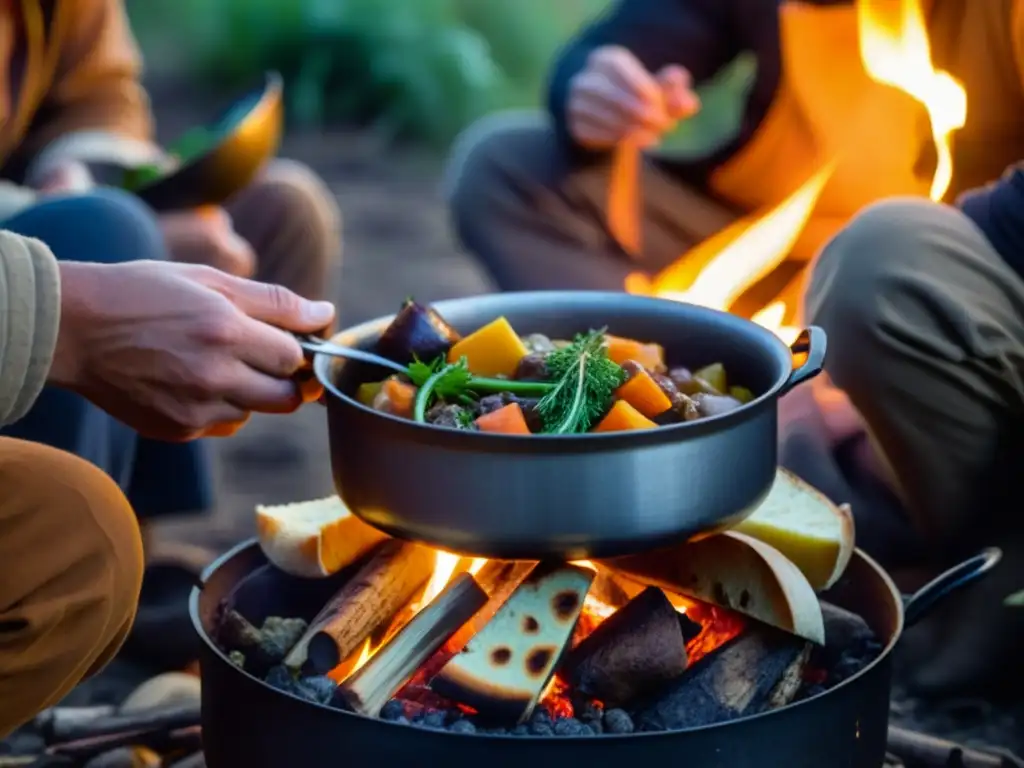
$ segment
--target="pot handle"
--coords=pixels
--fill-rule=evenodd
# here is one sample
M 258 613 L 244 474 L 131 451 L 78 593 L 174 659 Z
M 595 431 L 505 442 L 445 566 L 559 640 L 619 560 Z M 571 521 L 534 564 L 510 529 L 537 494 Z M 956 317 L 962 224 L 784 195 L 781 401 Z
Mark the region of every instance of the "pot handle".
M 993 569 L 1001 561 L 1002 551 L 998 548 L 992 547 L 984 550 L 979 554 L 957 565 L 940 575 L 909 597 L 904 597 L 905 626 L 912 626 L 925 616 L 934 606 L 951 593 L 973 582 Z
M 794 362 L 794 367 L 788 379 L 783 385 L 779 394 L 781 396 L 786 394 L 797 386 L 813 378 L 822 372 L 827 346 L 827 338 L 824 330 L 816 326 L 810 326 L 804 330 L 800 334 L 790 347 Z

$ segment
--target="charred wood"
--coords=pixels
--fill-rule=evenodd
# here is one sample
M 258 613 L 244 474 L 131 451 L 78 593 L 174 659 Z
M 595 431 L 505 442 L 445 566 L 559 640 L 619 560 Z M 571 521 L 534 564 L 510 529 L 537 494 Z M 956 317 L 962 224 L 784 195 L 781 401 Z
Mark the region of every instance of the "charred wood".
M 761 624 L 752 624 L 745 633 L 698 662 L 647 705 L 640 708 L 635 717 L 638 730 L 653 731 L 693 728 L 729 720 L 776 708 L 790 703 L 798 691 L 813 645 L 804 640 Z
M 593 571 L 569 565 L 538 565 L 460 653 L 453 657 L 430 683 L 431 689 L 441 696 L 475 709 L 483 719 L 521 722 L 529 717 L 553 674 L 568 644 L 594 575 Z
M 683 673 L 687 664 L 686 643 L 677 612 L 660 589 L 650 586 L 603 622 L 569 654 L 563 667 L 563 675 L 576 691 L 598 699 L 610 707 L 621 706 L 641 697 L 649 696 Z
M 380 546 L 375 554 L 335 595 L 324 607 L 303 636 L 285 658 L 285 665 L 312 674 L 326 674 L 358 649 L 376 629 L 388 623 L 415 595 L 427 582 L 434 566 L 435 556 L 431 550 L 411 543 L 389 540 Z
M 470 574 L 464 572 L 449 583 L 441 593 L 423 609 L 361 668 L 340 686 L 335 695 L 335 701 L 352 710 L 368 716 L 376 716 L 394 693 L 414 675 L 418 668 L 460 629 L 478 611 L 487 603 L 488 597 Z

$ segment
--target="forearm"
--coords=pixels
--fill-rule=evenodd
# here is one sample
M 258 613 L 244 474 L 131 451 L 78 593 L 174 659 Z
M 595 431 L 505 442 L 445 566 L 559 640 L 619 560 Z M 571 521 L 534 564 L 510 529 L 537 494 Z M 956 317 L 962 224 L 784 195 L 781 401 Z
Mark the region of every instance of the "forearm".
M 6 425 L 23 417 L 29 410 L 47 381 L 56 346 L 60 317 L 60 280 L 57 262 L 47 246 L 39 241 L 0 230 L 0 347 L 0 425 Z
M 738 54 L 739 46 L 731 23 L 732 3 L 727 0 L 617 0 L 604 14 L 584 29 L 560 54 L 551 73 L 548 89 L 548 107 L 559 137 L 576 152 L 583 153 L 568 136 L 566 110 L 571 80 L 586 66 L 589 55 L 597 48 L 612 45 L 621 46 L 631 51 L 651 73 L 671 64 L 681 65 L 689 71 L 695 84 L 699 85 L 712 77 Z
M 1001 179 L 985 187 L 969 191 L 959 198 L 957 205 L 983 232 L 1008 265 L 1024 277 L 1024 163 L 1010 168 Z

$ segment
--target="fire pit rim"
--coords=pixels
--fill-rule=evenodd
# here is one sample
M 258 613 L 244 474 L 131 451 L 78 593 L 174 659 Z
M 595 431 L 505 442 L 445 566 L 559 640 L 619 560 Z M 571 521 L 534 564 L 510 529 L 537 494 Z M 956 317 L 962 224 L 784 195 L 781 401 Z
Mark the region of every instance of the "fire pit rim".
M 244 554 L 256 554 L 265 564 L 269 562 L 259 547 L 258 540 L 254 537 L 241 542 L 218 557 L 203 570 L 189 596 L 189 615 L 194 629 L 204 644 L 218 657 L 221 662 L 265 689 L 304 705 L 336 715 L 354 717 L 373 724 L 432 731 L 452 737 L 482 738 L 515 742 L 527 740 L 549 742 L 553 739 L 564 742 L 595 739 L 633 741 L 639 737 L 670 737 L 685 733 L 698 733 L 754 721 L 810 705 L 826 695 L 857 684 L 877 665 L 890 663 L 890 654 L 903 632 L 905 600 L 888 574 L 876 561 L 859 548 L 854 551 L 853 560 L 859 560 L 876 575 L 896 599 L 896 617 L 888 641 L 876 658 L 850 677 L 827 690 L 776 709 L 697 727 L 662 731 L 633 732 L 626 734 L 594 734 L 582 736 L 462 733 L 391 721 L 378 717 L 372 717 L 313 702 L 286 691 L 275 688 L 262 679 L 235 665 L 203 627 L 199 603 L 202 591 L 214 573 L 232 559 Z
M 657 297 L 596 290 L 545 290 L 494 293 L 444 300 L 430 305 L 442 313 L 469 305 L 491 302 L 503 307 L 510 302 L 525 308 L 546 306 L 559 301 L 579 304 L 580 309 L 586 309 L 593 303 L 606 302 L 609 308 L 633 305 L 671 308 L 675 312 L 706 317 L 728 329 L 734 337 L 750 337 L 751 345 L 770 350 L 778 365 L 774 381 L 769 388 L 735 410 L 694 421 L 665 425 L 656 430 L 640 430 L 601 433 L 508 435 L 475 431 L 454 430 L 429 423 L 420 423 L 371 408 L 336 386 L 336 370 L 352 362 L 320 353 L 313 356 L 313 371 L 328 394 L 376 421 L 378 428 L 393 431 L 409 442 L 436 444 L 440 441 L 446 447 L 470 450 L 473 443 L 509 452 L 563 451 L 570 442 L 576 450 L 612 450 L 677 442 L 724 430 L 751 420 L 798 384 L 814 377 L 822 371 L 827 342 L 823 330 L 813 326 L 805 327 L 794 345 L 788 345 L 769 330 L 745 318 L 726 312 L 686 302 Z M 333 344 L 363 348 L 368 340 L 377 338 L 395 317 L 394 313 L 362 322 L 333 334 L 329 340 Z M 806 363 L 788 370 L 785 362 L 801 351 L 807 354 Z

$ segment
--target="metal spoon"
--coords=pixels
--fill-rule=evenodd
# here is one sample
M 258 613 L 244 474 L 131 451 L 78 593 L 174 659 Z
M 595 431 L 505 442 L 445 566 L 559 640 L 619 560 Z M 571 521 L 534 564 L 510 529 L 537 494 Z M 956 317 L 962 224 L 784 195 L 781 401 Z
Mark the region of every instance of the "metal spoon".
M 313 336 L 297 335 L 296 337 L 301 347 L 308 352 L 364 362 L 377 365 L 401 373 L 406 373 L 406 367 L 391 360 L 370 352 L 338 345 L 333 343 Z

